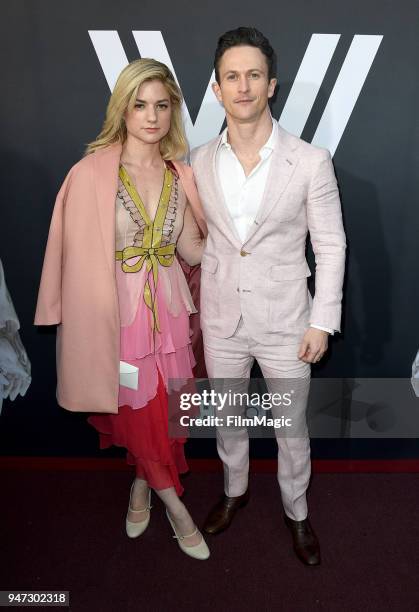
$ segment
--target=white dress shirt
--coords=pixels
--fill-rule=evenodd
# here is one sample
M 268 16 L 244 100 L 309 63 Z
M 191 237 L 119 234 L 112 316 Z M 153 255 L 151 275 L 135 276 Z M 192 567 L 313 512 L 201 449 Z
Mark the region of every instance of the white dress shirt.
M 274 122 L 271 134 L 267 142 L 259 151 L 260 161 L 247 177 L 241 164 L 228 141 L 227 127 L 222 134 L 221 141 L 216 156 L 217 175 L 221 185 L 227 207 L 241 241 L 244 242 L 248 232 L 255 218 L 261 202 L 270 166 L 271 159 L 278 131 L 276 122 Z
M 244 243 L 249 230 L 255 219 L 262 199 L 270 167 L 272 155 L 277 139 L 277 122 L 273 119 L 271 133 L 268 140 L 259 151 L 260 161 L 247 177 L 243 167 L 228 141 L 228 128 L 223 131 L 216 155 L 216 168 L 217 176 L 221 186 L 227 208 L 233 221 L 236 231 L 242 242 Z M 333 334 L 333 330 L 315 325 L 311 326 Z

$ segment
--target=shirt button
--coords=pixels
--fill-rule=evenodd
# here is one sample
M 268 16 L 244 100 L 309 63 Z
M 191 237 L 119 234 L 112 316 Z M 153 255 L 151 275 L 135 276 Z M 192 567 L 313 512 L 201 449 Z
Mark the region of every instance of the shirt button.
M 243 250 L 241 250 L 240 253 L 241 256 L 244 257 L 251 253 L 249 253 Z

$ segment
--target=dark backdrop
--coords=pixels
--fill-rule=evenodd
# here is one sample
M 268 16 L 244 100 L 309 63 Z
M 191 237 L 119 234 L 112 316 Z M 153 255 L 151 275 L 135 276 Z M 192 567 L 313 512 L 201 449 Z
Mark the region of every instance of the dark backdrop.
M 0 420 L 1 454 L 33 454 L 96 455 L 96 435 L 85 423 L 85 416 L 68 413 L 57 406 L 55 398 L 55 330 L 37 330 L 32 324 L 45 245 L 55 195 L 69 167 L 81 157 L 85 145 L 99 132 L 110 91 L 88 30 L 117 30 L 128 60 L 140 56 L 131 31 L 161 31 L 194 122 L 212 71 L 212 59 L 217 37 L 225 30 L 242 25 L 253 25 L 264 31 L 279 54 L 279 91 L 272 114 L 279 118 L 313 33 L 341 35 L 301 136 L 311 142 L 355 34 L 384 36 L 333 158 L 341 192 L 348 247 L 343 333 L 332 340 L 329 358 L 314 370 L 314 377 L 410 377 L 411 364 L 419 344 L 417 243 L 419 234 L 418 179 L 419 134 L 417 116 L 419 104 L 418 67 L 419 47 L 417 32 L 419 5 L 412 0 L 366 0 L 308 2 L 304 0 L 251 2 L 235 0 L 208 3 L 174 2 L 79 0 L 17 0 L 3 5 L 0 37 L 2 68 L 0 175 L 1 188 L 0 251 L 6 278 L 22 326 L 21 335 L 32 363 L 33 382 L 25 398 L 5 402 Z M 318 440 L 313 443 L 314 457 L 419 457 L 419 444 L 411 440 Z M 213 440 L 190 441 L 190 453 L 196 456 L 216 455 Z M 255 441 L 255 456 L 275 456 L 273 440 Z

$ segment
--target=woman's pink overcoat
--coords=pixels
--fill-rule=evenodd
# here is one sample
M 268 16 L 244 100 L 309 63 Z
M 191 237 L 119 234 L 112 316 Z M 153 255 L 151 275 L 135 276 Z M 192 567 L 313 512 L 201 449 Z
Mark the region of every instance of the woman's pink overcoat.
M 57 196 L 49 233 L 42 273 L 35 318 L 35 325 L 57 325 L 57 400 L 62 407 L 74 411 L 118 413 L 120 320 L 115 275 L 115 202 L 117 190 L 121 145 L 116 144 L 84 157 L 70 170 Z M 175 165 L 198 224 L 206 236 L 206 225 L 191 168 L 176 161 Z

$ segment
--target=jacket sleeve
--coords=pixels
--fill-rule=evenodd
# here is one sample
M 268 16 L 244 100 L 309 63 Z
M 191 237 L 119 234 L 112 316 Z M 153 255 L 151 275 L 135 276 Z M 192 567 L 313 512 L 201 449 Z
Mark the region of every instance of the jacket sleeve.
M 343 226 L 339 193 L 330 153 L 322 149 L 320 160 L 314 167 L 307 200 L 307 213 L 308 227 L 316 263 L 315 292 L 310 319 L 310 324 L 329 328 L 340 332 L 342 290 L 345 266 L 345 257 L 346 241 Z
M 179 236 L 177 244 L 177 248 L 180 255 L 190 266 L 194 266 L 200 263 L 202 258 L 202 254 L 205 247 L 205 238 L 202 238 L 199 228 L 195 220 L 189 204 L 188 204 L 185 209 L 183 229 Z
M 202 206 L 194 178 L 192 168 L 179 162 L 174 162 L 175 167 L 178 172 L 182 185 L 192 210 L 193 215 L 204 237 L 206 237 L 208 233 L 207 226 Z
M 72 170 L 70 170 L 57 196 L 53 211 L 43 265 L 36 309 L 34 325 L 52 325 L 61 323 L 61 299 L 63 244 L 63 231 L 65 206 L 71 182 Z

